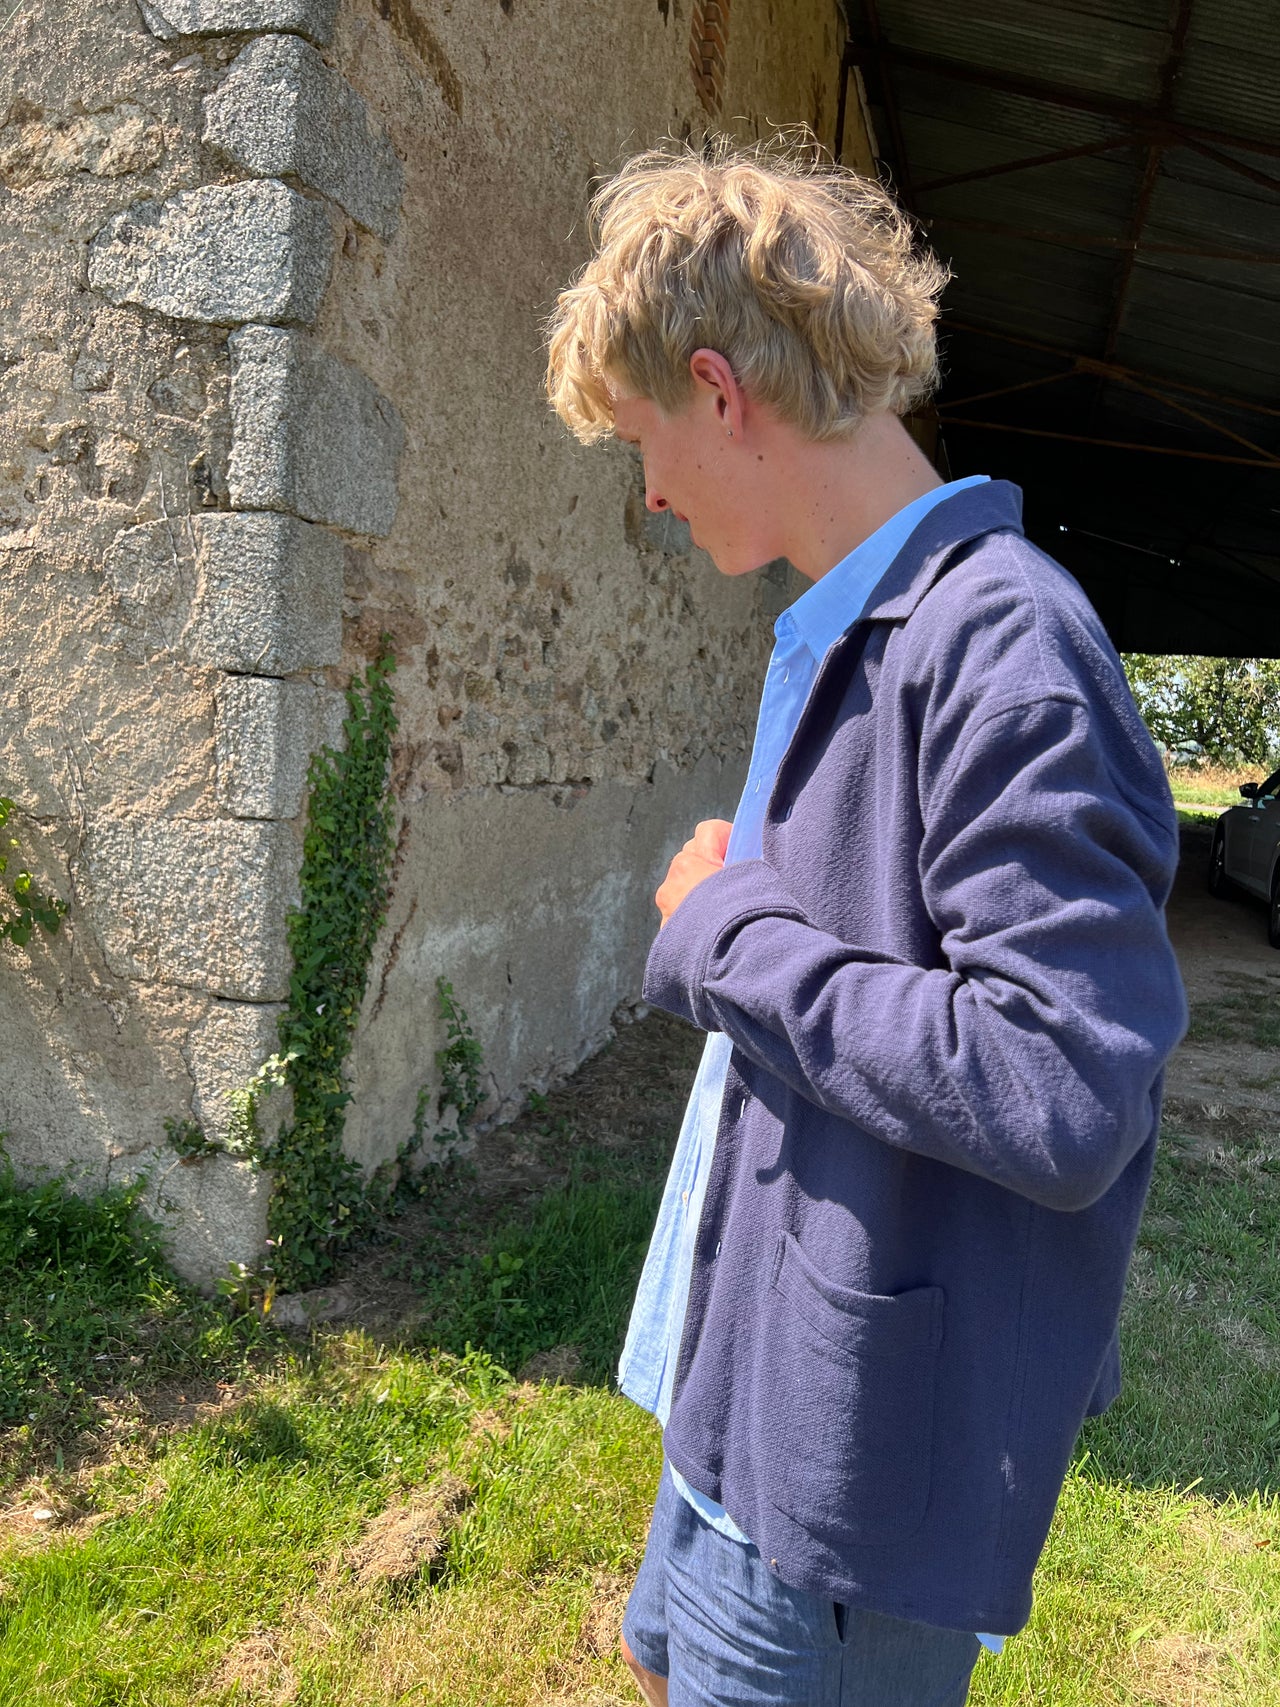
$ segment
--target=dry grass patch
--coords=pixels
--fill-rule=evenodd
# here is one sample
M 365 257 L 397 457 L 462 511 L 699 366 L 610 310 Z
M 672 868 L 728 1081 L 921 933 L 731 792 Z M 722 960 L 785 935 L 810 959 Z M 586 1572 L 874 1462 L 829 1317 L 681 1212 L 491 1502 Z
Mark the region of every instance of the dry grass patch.
M 598 1571 L 592 1579 L 590 1600 L 580 1627 L 575 1651 L 589 1658 L 612 1658 L 620 1652 L 623 1614 L 635 1579 L 634 1572 L 621 1573 Z
M 289 1662 L 287 1639 L 281 1631 L 254 1632 L 232 1646 L 208 1681 L 209 1687 L 227 1696 L 235 1703 L 253 1703 L 255 1707 L 289 1707 L 297 1698 L 298 1680 Z
M 547 1382 L 554 1384 L 572 1384 L 581 1372 L 583 1360 L 581 1347 L 562 1343 L 530 1357 L 521 1368 L 518 1377 L 519 1381 L 532 1383 Z
M 348 1552 L 347 1563 L 359 1587 L 401 1586 L 422 1574 L 438 1569 L 450 1534 L 462 1512 L 473 1502 L 474 1491 L 460 1478 L 448 1474 L 417 1498 L 385 1509 L 368 1523 L 361 1538 Z
M 1138 1656 L 1143 1702 L 1152 1707 L 1207 1707 L 1224 1699 L 1222 1687 L 1230 1660 L 1227 1652 L 1218 1645 L 1184 1635 L 1166 1635 L 1141 1645 Z

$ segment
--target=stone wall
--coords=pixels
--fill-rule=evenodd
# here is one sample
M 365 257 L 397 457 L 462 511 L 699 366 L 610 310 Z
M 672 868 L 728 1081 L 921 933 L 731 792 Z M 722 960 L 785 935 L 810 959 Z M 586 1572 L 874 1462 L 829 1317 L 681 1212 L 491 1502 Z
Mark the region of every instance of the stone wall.
M 164 1143 L 165 1119 L 225 1125 L 225 1095 L 269 1055 L 289 973 L 284 917 L 295 893 L 308 754 L 341 739 L 342 689 L 390 632 L 399 658 L 396 881 L 353 1058 L 348 1147 L 371 1166 L 405 1141 L 440 1042 L 434 980 L 449 978 L 485 1049 L 490 1113 L 503 1113 L 600 1044 L 618 1005 L 634 1000 L 666 859 L 699 816 L 732 812 L 784 575 L 725 583 L 671 521 L 646 515 L 638 466 L 624 446 L 580 449 L 548 414 L 541 392 L 540 320 L 587 249 L 583 212 L 592 182 L 637 147 L 706 125 L 705 94 L 691 68 L 691 0 L 142 0 L 30 0 L 8 27 L 0 78 L 0 671 L 9 688 L 0 740 L 0 789 L 22 808 L 17 828 L 42 880 L 73 903 L 61 936 L 0 949 L 0 1127 L 21 1170 L 76 1167 L 88 1181 L 146 1171 L 181 1266 L 201 1278 L 260 1251 L 265 1182 L 229 1158 L 183 1165 Z M 842 30 L 834 0 L 734 0 L 717 88 L 721 124 L 744 135 L 803 119 L 831 141 Z

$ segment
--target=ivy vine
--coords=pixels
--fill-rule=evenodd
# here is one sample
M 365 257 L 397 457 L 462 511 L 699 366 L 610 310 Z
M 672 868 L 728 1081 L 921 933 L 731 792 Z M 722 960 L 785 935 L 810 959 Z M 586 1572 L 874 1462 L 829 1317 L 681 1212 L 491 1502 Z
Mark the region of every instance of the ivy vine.
M 479 1080 L 483 1069 L 483 1050 L 472 1029 L 468 1016 L 457 1000 L 451 983 L 441 976 L 436 983 L 439 1012 L 445 1027 L 446 1042 L 436 1053 L 435 1062 L 439 1078 L 438 1103 L 441 1113 L 452 1108 L 456 1123 L 456 1136 L 464 1141 L 468 1136 L 471 1120 L 484 1099 Z
M 342 1135 L 349 1092 L 344 1072 L 364 994 L 376 938 L 385 916 L 394 843 L 394 806 L 388 790 L 391 741 L 397 726 L 391 677 L 396 663 L 384 641 L 383 652 L 347 690 L 346 750 L 323 749 L 311 759 L 310 792 L 300 880 L 300 904 L 288 917 L 288 936 L 293 962 L 287 1008 L 279 1023 L 280 1050 L 255 1077 L 236 1111 L 235 1135 L 246 1152 L 262 1149 L 256 1121 L 257 1097 L 282 1081 L 292 1093 L 292 1118 L 261 1155 L 275 1177 L 267 1215 L 274 1281 L 286 1291 L 315 1285 L 329 1276 L 341 1247 L 366 1218 L 370 1198 L 359 1166 L 343 1153 Z
M 341 1145 L 348 1101 L 345 1069 L 367 984 L 374 947 L 385 916 L 394 846 L 394 804 L 388 790 L 391 744 L 397 725 L 390 677 L 397 666 L 384 638 L 382 653 L 347 690 L 346 749 L 324 748 L 312 758 L 298 906 L 286 921 L 293 964 L 287 1005 L 278 1025 L 280 1047 L 244 1085 L 226 1094 L 231 1113 L 223 1139 L 210 1140 L 196 1121 L 165 1121 L 167 1141 L 185 1162 L 226 1151 L 272 1171 L 273 1183 L 268 1207 L 269 1273 L 255 1278 L 268 1301 L 277 1292 L 311 1288 L 330 1277 L 345 1242 L 388 1206 L 408 1179 L 407 1164 L 425 1141 L 432 1098 L 426 1086 L 419 1095 L 412 1136 L 369 1181 Z M 434 1057 L 438 1076 L 436 1142 L 443 1145 L 467 1139 L 471 1119 L 482 1103 L 483 1051 L 448 981 L 440 977 L 435 988 L 446 1040 Z M 260 1127 L 259 1104 L 282 1087 L 292 1092 L 292 1119 L 269 1141 Z M 252 1279 L 244 1269 L 234 1282 L 241 1289 Z M 451 1111 L 453 1124 L 439 1124 Z
M 56 934 L 68 909 L 67 903 L 36 888 L 31 871 L 22 866 L 12 877 L 8 876 L 10 861 L 19 848 L 18 840 L 5 832 L 10 817 L 15 810 L 15 803 L 11 798 L 0 796 L 0 880 L 0 941 L 7 939 L 19 947 L 25 946 L 37 927 L 49 935 Z

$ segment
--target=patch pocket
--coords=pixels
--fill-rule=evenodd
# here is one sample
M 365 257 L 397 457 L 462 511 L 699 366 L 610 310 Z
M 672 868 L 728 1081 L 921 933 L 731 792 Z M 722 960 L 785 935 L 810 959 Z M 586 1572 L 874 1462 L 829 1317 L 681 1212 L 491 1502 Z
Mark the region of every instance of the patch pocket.
M 944 1295 L 939 1287 L 923 1287 L 892 1295 L 865 1294 L 836 1284 L 823 1275 L 786 1233 L 778 1246 L 755 1378 L 756 1437 L 767 1446 L 766 1490 L 774 1506 L 836 1552 L 849 1545 L 893 1545 L 916 1531 L 923 1521 L 930 1491 L 937 1359 L 943 1332 Z

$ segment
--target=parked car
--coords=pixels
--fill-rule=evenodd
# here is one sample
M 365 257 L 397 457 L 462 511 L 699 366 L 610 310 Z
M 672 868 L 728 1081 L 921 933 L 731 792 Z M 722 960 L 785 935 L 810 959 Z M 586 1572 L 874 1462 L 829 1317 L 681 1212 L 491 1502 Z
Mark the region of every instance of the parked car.
M 1268 901 L 1268 938 L 1272 946 L 1280 949 L 1280 769 L 1261 783 L 1244 783 L 1239 789 L 1245 803 L 1225 809 L 1216 822 L 1208 873 L 1208 886 L 1212 895 L 1224 896 L 1235 887 Z

